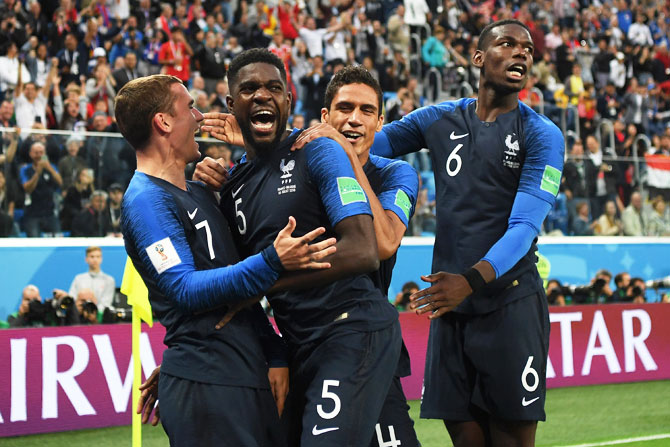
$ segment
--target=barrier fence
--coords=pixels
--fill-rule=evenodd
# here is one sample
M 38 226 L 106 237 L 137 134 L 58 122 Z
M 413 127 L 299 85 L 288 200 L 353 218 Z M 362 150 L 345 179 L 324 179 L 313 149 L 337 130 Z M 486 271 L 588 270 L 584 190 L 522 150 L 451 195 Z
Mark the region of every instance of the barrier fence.
M 8 330 L 0 331 L 0 358 L 7 360 L 0 362 L 0 437 L 13 436 L 129 424 L 131 420 L 130 400 L 132 385 L 131 331 L 130 324 Z M 584 305 L 550 309 L 551 333 L 547 375 L 549 388 L 570 386 L 670 379 L 670 324 L 670 305 L 663 304 Z M 401 380 L 408 399 L 420 399 L 429 324 L 427 318 L 410 313 L 401 313 L 400 318 L 403 334 L 412 362 L 412 375 Z M 152 329 L 144 325 L 140 343 L 142 370 L 146 378 L 162 359 L 164 328 L 157 324 Z M 523 373 L 525 365 L 519 365 L 519 373 Z

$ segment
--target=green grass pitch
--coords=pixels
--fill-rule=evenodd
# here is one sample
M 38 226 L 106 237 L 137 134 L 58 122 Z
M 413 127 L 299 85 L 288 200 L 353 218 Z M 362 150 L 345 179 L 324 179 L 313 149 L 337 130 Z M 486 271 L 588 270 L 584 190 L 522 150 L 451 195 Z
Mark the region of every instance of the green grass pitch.
M 537 436 L 537 447 L 569 446 L 589 443 L 599 443 L 662 434 L 670 434 L 670 381 L 653 382 L 554 389 L 548 391 L 546 409 L 548 422 L 540 423 Z M 98 447 L 130 446 L 131 430 L 129 426 L 10 438 L 0 438 L 0 447 L 22 447 L 29 446 L 52 447 L 86 447 L 94 445 Z M 416 422 L 417 432 L 424 447 L 443 447 L 452 446 L 441 420 L 422 420 L 418 418 L 419 402 L 414 400 L 411 404 L 411 413 Z M 160 427 L 145 427 L 143 431 L 143 447 L 168 446 L 167 438 Z M 612 444 L 623 447 L 670 447 L 670 438 Z

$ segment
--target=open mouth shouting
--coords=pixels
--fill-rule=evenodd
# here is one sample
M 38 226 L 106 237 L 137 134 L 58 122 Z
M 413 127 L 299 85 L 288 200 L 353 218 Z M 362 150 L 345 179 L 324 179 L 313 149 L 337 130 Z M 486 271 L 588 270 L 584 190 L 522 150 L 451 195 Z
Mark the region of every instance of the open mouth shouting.
M 527 71 L 527 67 L 523 64 L 519 63 L 515 63 L 507 67 L 506 71 L 508 78 L 519 81 L 524 79 Z
M 261 110 L 254 112 L 251 116 L 251 121 L 252 129 L 255 133 L 265 135 L 269 135 L 274 133 L 276 126 L 276 115 L 273 111 L 269 110 Z

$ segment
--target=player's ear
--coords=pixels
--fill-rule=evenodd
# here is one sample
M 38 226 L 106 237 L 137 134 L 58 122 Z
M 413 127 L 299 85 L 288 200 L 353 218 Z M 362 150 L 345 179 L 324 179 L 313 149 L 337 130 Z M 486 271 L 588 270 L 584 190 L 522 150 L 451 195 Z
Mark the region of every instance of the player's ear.
M 473 65 L 479 68 L 483 67 L 484 58 L 484 54 L 482 50 L 478 49 L 477 49 L 473 55 L 472 57 L 472 61 Z
M 287 92 L 287 106 L 289 111 L 291 110 L 292 98 L 292 94 L 291 92 Z
M 162 133 L 166 133 L 170 131 L 171 127 L 171 123 L 169 119 L 165 113 L 156 113 L 154 116 L 152 121 L 155 127 Z
M 321 109 L 321 122 L 323 123 L 327 123 L 329 118 L 329 110 L 325 107 Z
M 382 114 L 380 114 L 378 118 L 378 120 L 377 125 L 375 130 L 376 132 L 380 132 L 382 129 L 384 122 L 384 115 Z
M 233 113 L 234 101 L 234 100 L 231 95 L 227 95 L 226 98 L 226 104 L 230 113 Z

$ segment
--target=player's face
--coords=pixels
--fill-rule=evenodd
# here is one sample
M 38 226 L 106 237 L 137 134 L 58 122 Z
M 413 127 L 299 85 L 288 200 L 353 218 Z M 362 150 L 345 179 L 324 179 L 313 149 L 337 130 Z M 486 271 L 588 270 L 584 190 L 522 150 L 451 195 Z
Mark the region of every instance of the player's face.
M 178 158 L 183 158 L 186 163 L 197 160 L 200 156 L 198 149 L 198 144 L 195 140 L 195 134 L 199 131 L 200 123 L 204 118 L 201 112 L 193 107 L 194 101 L 183 84 L 175 83 L 170 86 L 175 97 L 171 112 L 165 115 L 171 126 L 171 139 L 172 145 Z
M 383 123 L 383 116 L 379 114 L 377 92 L 371 87 L 364 84 L 357 83 L 342 86 L 334 97 L 329 110 L 323 108 L 321 120 L 329 124 L 345 136 L 352 145 L 357 155 L 368 152 L 372 145 L 376 132 L 381 130 Z
M 521 26 L 514 24 L 509 24 L 496 27 L 492 31 L 492 37 L 487 48 L 483 50 L 477 50 L 473 56 L 473 63 L 482 69 L 482 75 L 485 86 L 489 86 L 502 93 L 518 92 L 525 86 L 533 63 L 533 56 L 534 46 L 530 34 Z
M 286 129 L 290 109 L 291 97 L 287 90 L 278 68 L 271 64 L 265 63 L 253 63 L 242 68 L 238 73 L 238 81 L 228 98 L 228 106 L 239 124 L 247 146 L 258 152 L 267 152 L 273 149 L 281 139 Z

